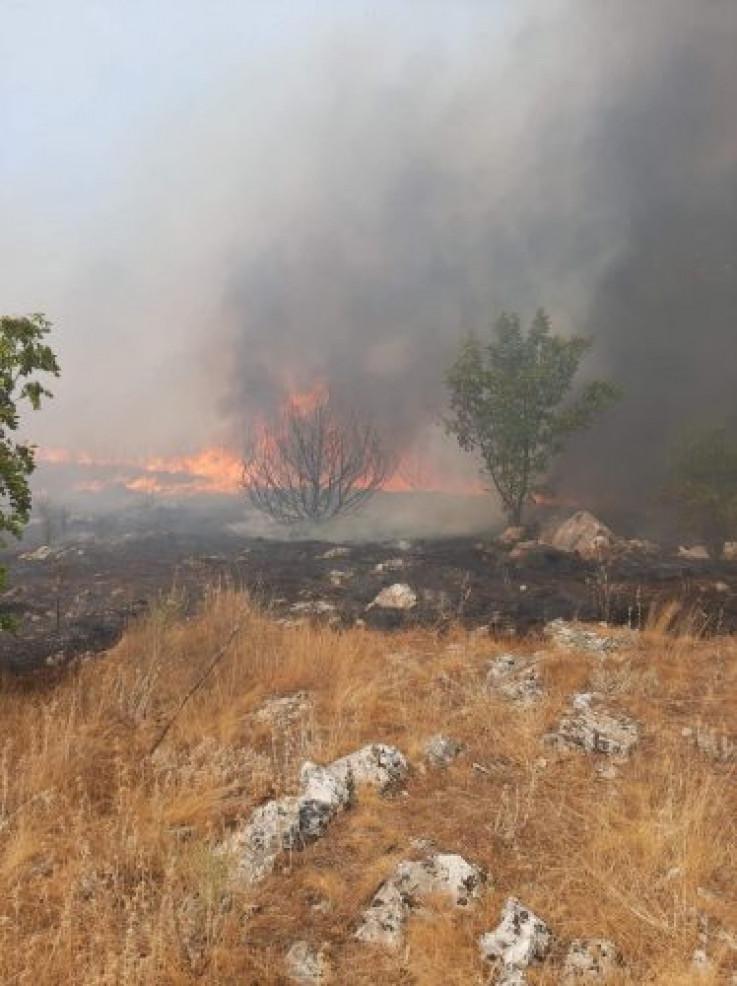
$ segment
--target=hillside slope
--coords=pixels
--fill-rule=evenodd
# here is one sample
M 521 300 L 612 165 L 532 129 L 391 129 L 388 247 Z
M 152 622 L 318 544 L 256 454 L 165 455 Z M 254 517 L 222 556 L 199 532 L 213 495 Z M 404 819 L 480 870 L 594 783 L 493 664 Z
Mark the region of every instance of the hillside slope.
M 460 630 L 440 636 L 426 630 L 395 634 L 279 624 L 237 593 L 213 592 L 199 617 L 183 619 L 174 601 L 162 604 L 105 656 L 83 663 L 56 682 L 5 679 L 0 696 L 0 982 L 46 984 L 277 984 L 301 968 L 304 982 L 387 984 L 553 983 L 582 981 L 570 954 L 588 954 L 592 938 L 612 942 L 612 983 L 725 983 L 737 969 L 737 802 L 734 710 L 737 697 L 737 644 L 731 637 L 701 640 L 665 634 L 662 626 L 610 635 L 597 626 L 589 637 L 560 625 L 551 638 L 506 642 Z M 524 958 L 487 937 L 484 959 L 478 939 L 498 927 L 508 898 L 516 898 L 547 925 L 550 939 Z M 384 779 L 333 761 L 375 743 L 398 749 L 410 767 Z M 257 880 L 243 858 L 263 851 L 249 818 L 265 824 L 271 816 L 295 820 L 285 850 L 262 853 Z M 438 854 L 459 854 L 479 877 L 460 902 L 437 875 Z M 377 918 L 377 893 L 394 899 L 395 940 L 365 941 L 356 931 Z M 223 658 L 177 714 L 182 701 L 220 652 Z M 304 761 L 333 765 L 327 772 L 300 772 Z

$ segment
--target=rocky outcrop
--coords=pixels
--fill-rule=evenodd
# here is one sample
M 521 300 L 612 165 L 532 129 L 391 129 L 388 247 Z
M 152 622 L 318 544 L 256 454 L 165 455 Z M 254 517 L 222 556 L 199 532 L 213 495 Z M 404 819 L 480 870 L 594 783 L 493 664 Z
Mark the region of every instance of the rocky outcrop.
M 391 949 L 399 948 L 403 940 L 406 923 L 411 914 L 421 907 L 423 898 L 439 894 L 456 907 L 468 906 L 479 897 L 486 877 L 482 869 L 466 861 L 461 855 L 439 853 L 421 861 L 402 861 L 392 875 L 380 886 L 363 914 L 356 935 L 359 940 Z
M 614 943 L 606 939 L 576 939 L 570 943 L 563 965 L 563 986 L 574 986 L 579 983 L 604 983 L 622 967 L 622 958 Z
M 224 849 L 235 858 L 237 875 L 249 883 L 260 881 L 272 871 L 279 855 L 285 851 L 298 851 L 322 835 L 335 817 L 350 805 L 356 788 L 362 785 L 371 785 L 382 793 L 401 783 L 408 773 L 408 763 L 398 749 L 381 744 L 373 744 L 323 767 L 307 761 L 300 771 L 300 794 L 270 801 L 256 809 L 245 826 L 232 834 Z
M 507 653 L 494 658 L 487 666 L 486 686 L 489 691 L 521 705 L 531 705 L 543 695 L 543 689 L 538 664 L 538 656 L 520 655 Z
M 408 610 L 414 608 L 417 603 L 417 596 L 414 590 L 406 583 L 396 583 L 381 590 L 367 608 L 371 608 L 376 607 L 385 609 L 402 610 Z
M 478 942 L 483 957 L 494 964 L 497 974 L 496 983 L 508 986 L 525 983 L 524 971 L 532 964 L 544 960 L 552 946 L 553 936 L 545 922 L 515 898 L 508 898 L 503 910 L 500 923 L 495 930 L 482 935 Z
M 593 693 L 580 693 L 573 696 L 570 710 L 561 718 L 555 731 L 544 738 L 548 743 L 559 747 L 579 749 L 589 753 L 597 753 L 620 757 L 626 757 L 639 740 L 640 728 L 637 722 L 624 714 L 609 709 L 602 705 L 599 696 Z
M 545 540 L 560 550 L 572 552 L 587 560 L 599 560 L 609 555 L 617 543 L 617 539 L 611 530 L 588 511 L 583 510 L 576 513 L 557 527 Z

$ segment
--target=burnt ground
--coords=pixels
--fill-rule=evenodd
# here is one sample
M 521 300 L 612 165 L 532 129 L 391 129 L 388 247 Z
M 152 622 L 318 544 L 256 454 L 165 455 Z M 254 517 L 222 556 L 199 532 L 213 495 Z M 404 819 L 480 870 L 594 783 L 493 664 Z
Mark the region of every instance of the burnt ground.
M 63 663 L 77 655 L 104 650 L 116 641 L 129 621 L 163 599 L 171 599 L 186 612 L 194 610 L 208 585 L 224 583 L 249 589 L 281 619 L 322 618 L 343 626 L 362 620 L 369 626 L 390 629 L 415 625 L 436 626 L 440 631 L 458 621 L 473 628 L 483 626 L 501 634 L 529 632 L 558 617 L 642 625 L 651 607 L 676 599 L 711 632 L 737 631 L 737 563 L 690 560 L 666 556 L 631 555 L 601 566 L 551 548 L 538 547 L 517 561 L 495 541 L 468 537 L 345 545 L 342 553 L 331 543 L 315 541 L 282 541 L 240 536 L 227 530 L 198 533 L 159 530 L 108 537 L 89 536 L 35 552 L 21 549 L 5 556 L 10 581 L 0 603 L 18 622 L 17 632 L 0 634 L 0 663 L 15 673 Z M 418 604 L 408 612 L 367 608 L 380 589 L 396 582 L 406 582 L 417 592 Z

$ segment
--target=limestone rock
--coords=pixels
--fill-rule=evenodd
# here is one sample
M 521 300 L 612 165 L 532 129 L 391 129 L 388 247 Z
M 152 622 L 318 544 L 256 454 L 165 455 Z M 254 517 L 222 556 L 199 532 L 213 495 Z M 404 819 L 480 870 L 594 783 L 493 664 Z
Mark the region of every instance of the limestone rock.
M 469 863 L 460 855 L 439 853 L 421 861 L 404 861 L 399 864 L 393 874 L 381 885 L 363 914 L 356 936 L 359 940 L 392 949 L 398 948 L 402 942 L 406 923 L 410 914 L 421 906 L 422 899 L 431 895 L 440 895 L 447 898 L 456 907 L 466 907 L 478 898 L 485 880 L 485 873 L 478 867 Z
M 286 968 L 289 979 L 300 986 L 313 986 L 317 984 L 326 982 L 329 975 L 329 964 L 326 957 L 326 947 L 317 948 L 306 941 L 299 940 L 290 947 L 285 957 Z
M 463 744 L 456 740 L 441 734 L 436 734 L 429 739 L 425 745 L 424 752 L 426 758 L 431 766 L 440 767 L 446 767 L 458 757 L 463 749 Z
M 556 619 L 545 625 L 544 634 L 562 649 L 582 651 L 603 657 L 610 653 L 621 649 L 627 639 L 626 635 L 620 638 L 590 629 L 578 624 L 560 619 Z
M 328 560 L 347 557 L 350 555 L 350 549 L 345 546 L 338 545 L 326 550 L 323 554 L 319 556 L 321 559 Z
M 543 690 L 537 663 L 537 657 L 531 656 L 509 654 L 500 655 L 489 662 L 486 683 L 488 689 L 522 705 L 530 705 L 542 696 Z
M 382 792 L 404 781 L 409 769 L 406 759 L 395 747 L 374 743 L 323 767 L 309 761 L 303 764 L 300 774 L 300 793 L 270 801 L 256 809 L 245 826 L 231 835 L 224 848 L 235 856 L 237 873 L 249 883 L 260 881 L 273 870 L 277 857 L 284 851 L 297 851 L 324 834 L 331 821 L 350 804 L 357 785 L 370 784 Z
M 546 924 L 536 915 L 516 898 L 509 898 L 504 907 L 501 921 L 495 930 L 481 936 L 479 943 L 483 957 L 500 965 L 503 973 L 508 975 L 507 979 L 503 978 L 497 981 L 507 983 L 524 982 L 524 978 L 508 978 L 514 973 L 519 973 L 533 963 L 545 959 L 551 947 L 553 936 Z
M 622 958 L 613 942 L 605 939 L 577 939 L 571 942 L 563 966 L 563 980 L 564 986 L 577 983 L 597 983 L 604 982 L 622 966 Z
M 403 610 L 408 610 L 413 608 L 417 603 L 417 596 L 413 589 L 406 583 L 397 583 L 386 587 L 379 592 L 368 608 L 376 607 L 388 609 Z
M 708 560 L 710 557 L 708 549 L 703 545 L 684 546 L 682 545 L 678 547 L 677 557 L 689 560 Z
M 395 747 L 383 744 L 371 744 L 335 761 L 326 768 L 336 777 L 351 786 L 370 785 L 382 792 L 398 787 L 406 778 L 409 771 L 409 765 L 403 754 Z
M 580 693 L 573 696 L 571 709 L 561 719 L 555 732 L 547 737 L 547 741 L 559 746 L 582 749 L 587 752 L 626 757 L 639 740 L 640 728 L 637 722 L 622 713 L 616 712 L 600 705 L 598 697 L 591 693 Z
M 611 530 L 588 511 L 583 510 L 576 513 L 561 524 L 552 534 L 548 542 L 558 549 L 576 553 L 583 558 L 589 560 L 598 560 L 608 555 L 616 545 L 616 538 Z
M 406 560 L 401 557 L 397 557 L 388 559 L 375 565 L 372 570 L 374 574 L 384 574 L 390 572 L 402 571 L 406 566 Z

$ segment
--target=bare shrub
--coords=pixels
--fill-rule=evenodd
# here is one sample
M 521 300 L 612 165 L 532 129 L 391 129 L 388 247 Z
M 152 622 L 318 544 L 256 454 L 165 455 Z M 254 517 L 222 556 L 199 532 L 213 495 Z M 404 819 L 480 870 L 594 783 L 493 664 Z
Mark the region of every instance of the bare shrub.
M 243 486 L 252 505 L 280 523 L 293 524 L 304 522 L 318 523 L 356 511 L 389 479 L 395 469 L 395 457 L 385 449 L 378 433 L 369 422 L 360 421 L 355 414 L 338 412 L 330 400 L 325 399 L 306 410 L 292 403 L 276 421 L 261 428 L 256 438 L 252 441 L 244 459 Z

